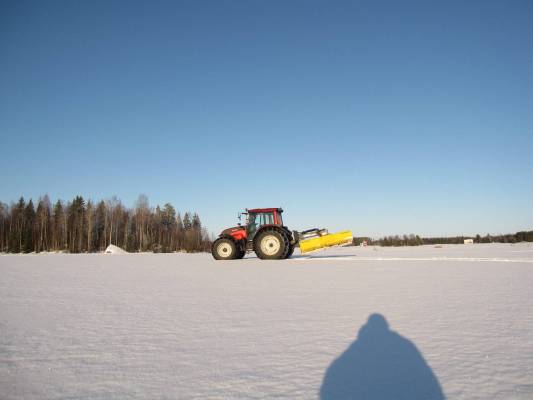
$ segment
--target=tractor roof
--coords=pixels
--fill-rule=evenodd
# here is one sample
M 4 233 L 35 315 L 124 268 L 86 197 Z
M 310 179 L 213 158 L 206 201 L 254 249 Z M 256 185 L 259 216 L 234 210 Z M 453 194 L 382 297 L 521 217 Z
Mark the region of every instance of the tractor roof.
M 276 211 L 280 213 L 284 212 L 282 208 L 256 208 L 254 209 L 247 209 L 247 211 L 253 213 L 272 212 Z

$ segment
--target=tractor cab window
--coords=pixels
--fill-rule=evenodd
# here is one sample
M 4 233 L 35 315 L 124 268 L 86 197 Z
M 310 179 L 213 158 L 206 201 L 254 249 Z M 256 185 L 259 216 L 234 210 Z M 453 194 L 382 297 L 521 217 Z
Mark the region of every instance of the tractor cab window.
M 272 212 L 268 212 L 270 213 L 263 213 L 262 215 L 262 219 L 263 223 L 260 225 L 273 224 L 274 224 L 274 216 Z
M 248 235 L 253 235 L 261 226 L 269 224 L 274 224 L 274 216 L 272 212 L 268 212 L 264 213 L 250 213 L 248 217 Z

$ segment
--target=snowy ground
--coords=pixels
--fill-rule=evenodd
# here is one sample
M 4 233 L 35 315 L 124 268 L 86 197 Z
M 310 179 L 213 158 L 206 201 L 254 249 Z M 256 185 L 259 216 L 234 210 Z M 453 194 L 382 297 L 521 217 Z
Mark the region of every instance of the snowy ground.
M 330 390 L 343 389 L 347 398 L 402 398 L 493 399 L 533 399 L 533 246 L 529 244 L 509 245 L 505 244 L 408 248 L 342 248 L 284 261 L 261 261 L 254 258 L 216 263 L 209 254 L 43 255 L 0 255 L 0 399 L 161 399 L 241 399 L 265 398 L 318 399 L 328 367 L 351 345 L 350 350 L 330 368 L 322 392 L 325 398 L 338 398 Z M 388 331 L 381 317 L 367 318 L 376 312 L 382 315 L 396 334 Z M 433 391 L 431 397 L 423 393 L 430 386 Z

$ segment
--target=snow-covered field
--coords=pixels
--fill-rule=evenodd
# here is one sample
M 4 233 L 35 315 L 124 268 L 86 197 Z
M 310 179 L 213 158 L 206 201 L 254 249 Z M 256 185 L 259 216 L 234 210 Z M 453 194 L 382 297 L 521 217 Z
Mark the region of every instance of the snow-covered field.
M 533 246 L 529 244 L 507 244 L 405 248 L 341 248 L 283 261 L 261 261 L 251 256 L 239 261 L 214 261 L 209 254 L 43 255 L 0 255 L 0 399 L 243 399 L 266 398 L 307 399 L 321 398 L 396 399 L 533 399 Z

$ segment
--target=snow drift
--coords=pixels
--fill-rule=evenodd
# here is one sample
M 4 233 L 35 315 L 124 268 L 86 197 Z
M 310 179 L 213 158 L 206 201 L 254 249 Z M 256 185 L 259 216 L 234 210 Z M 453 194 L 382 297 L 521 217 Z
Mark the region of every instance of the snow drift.
M 111 244 L 106 248 L 105 253 L 108 254 L 128 254 L 128 252 L 117 246 Z

